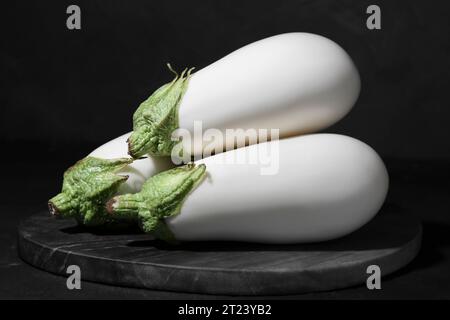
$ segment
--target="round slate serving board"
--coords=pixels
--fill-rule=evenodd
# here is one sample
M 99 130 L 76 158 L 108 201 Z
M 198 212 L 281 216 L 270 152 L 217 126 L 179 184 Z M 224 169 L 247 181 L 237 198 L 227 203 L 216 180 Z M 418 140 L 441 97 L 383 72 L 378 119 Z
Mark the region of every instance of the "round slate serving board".
M 59 220 L 52 217 L 46 212 L 39 213 L 22 222 L 19 228 L 19 253 L 24 260 L 37 267 L 51 272 L 67 276 L 66 270 L 69 265 L 78 265 L 81 269 L 81 279 L 116 285 L 188 292 L 240 295 L 264 295 L 287 294 L 329 290 L 365 283 L 368 276 L 366 272 L 368 266 L 373 264 L 380 265 L 382 277 L 400 268 L 411 261 L 419 251 L 421 239 L 421 224 L 413 218 L 384 209 L 368 224 L 352 234 L 340 239 L 322 243 L 303 245 L 267 245 L 243 243 L 217 242 L 188 243 L 173 247 L 165 244 L 135 230 L 130 230 L 125 233 L 102 233 L 80 227 L 72 220 Z

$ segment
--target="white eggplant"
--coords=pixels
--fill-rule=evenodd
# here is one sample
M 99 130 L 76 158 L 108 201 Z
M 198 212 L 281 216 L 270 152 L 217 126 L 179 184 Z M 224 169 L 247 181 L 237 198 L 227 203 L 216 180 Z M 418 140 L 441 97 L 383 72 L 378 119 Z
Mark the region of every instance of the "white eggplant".
M 202 130 L 216 129 L 225 134 L 226 129 L 279 129 L 279 137 L 310 133 L 325 128 L 337 122 L 352 108 L 359 94 L 360 82 L 358 71 L 348 54 L 336 43 L 324 37 L 308 33 L 288 33 L 267 38 L 250 44 L 239 49 L 192 75 L 184 73 L 172 82 L 157 90 L 147 101 L 143 102 L 134 115 L 134 131 L 130 138 L 129 147 L 130 153 L 134 158 L 149 153 L 155 155 L 170 155 L 174 144 L 170 139 L 174 130 L 178 128 L 186 130 L 176 132 L 173 137 L 185 139 L 187 131 L 193 139 L 195 130 L 195 121 L 201 121 Z M 202 141 L 183 146 L 184 150 L 196 155 L 200 154 L 211 142 L 203 137 Z M 226 148 L 226 144 L 215 141 L 215 152 Z M 245 144 L 235 140 L 236 147 L 241 147 Z
M 116 196 L 110 201 L 108 211 L 118 216 L 139 218 L 145 230 L 154 228 L 158 220 L 166 226 L 165 235 L 169 231 L 177 241 L 226 240 L 268 243 L 294 243 L 324 241 L 344 236 L 359 228 L 373 218 L 383 204 L 388 188 L 388 174 L 382 161 L 375 151 L 363 142 L 350 137 L 333 134 L 313 134 L 249 146 L 206 158 L 196 162 L 196 168 L 168 178 L 158 175 L 149 180 L 139 194 Z M 267 156 L 269 151 L 273 154 L 269 158 L 278 170 L 269 175 L 261 174 L 268 163 L 229 163 L 230 159 L 243 159 L 252 155 Z M 187 181 L 191 184 L 181 196 L 175 195 Z M 198 182 L 205 164 L 207 169 L 206 178 Z

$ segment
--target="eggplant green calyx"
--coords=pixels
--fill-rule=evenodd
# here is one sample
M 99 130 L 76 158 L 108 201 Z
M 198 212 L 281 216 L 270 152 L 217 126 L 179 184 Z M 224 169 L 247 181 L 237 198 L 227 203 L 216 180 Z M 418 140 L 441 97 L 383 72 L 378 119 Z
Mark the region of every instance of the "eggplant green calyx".
M 88 156 L 78 162 L 67 170 L 64 174 L 62 192 L 48 201 L 49 210 L 52 215 L 66 218 L 70 217 L 74 218 L 81 224 L 89 226 L 95 226 L 105 224 L 111 222 L 112 218 L 106 211 L 104 207 L 106 201 L 110 198 L 117 192 L 120 185 L 127 180 L 128 176 L 123 176 L 114 173 L 130 163 L 134 160 L 130 158 L 102 159 Z
M 137 219 L 142 230 L 147 233 L 151 233 L 160 239 L 170 242 L 174 242 L 175 238 L 168 227 L 165 223 L 164 218 L 170 217 L 179 213 L 183 202 L 191 191 L 202 181 L 206 174 L 206 167 L 203 163 L 199 165 L 189 164 L 184 166 L 171 169 L 155 175 L 145 182 L 140 192 L 135 194 L 118 195 L 107 202 L 107 211 L 115 217 L 129 219 Z
M 184 69 L 180 76 L 179 74 L 171 68 L 170 64 L 166 64 L 170 70 L 176 75 L 173 81 L 164 85 L 155 91 L 146 101 L 142 102 L 133 115 L 133 131 L 128 140 L 128 152 L 131 157 L 138 158 L 147 154 L 155 156 L 170 156 L 172 149 L 176 142 L 171 139 L 171 133 L 179 127 L 178 111 L 181 100 L 187 88 L 191 73 L 194 68 L 188 69 Z

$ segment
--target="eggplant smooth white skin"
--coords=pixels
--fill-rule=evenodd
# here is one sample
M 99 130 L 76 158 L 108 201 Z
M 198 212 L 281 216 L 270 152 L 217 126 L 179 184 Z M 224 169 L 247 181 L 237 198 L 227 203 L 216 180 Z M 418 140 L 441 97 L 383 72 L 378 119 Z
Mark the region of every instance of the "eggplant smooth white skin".
M 324 37 L 308 33 L 287 33 L 257 41 L 239 49 L 192 75 L 187 70 L 173 81 L 157 90 L 147 101 L 143 102 L 134 115 L 134 131 L 129 140 L 129 154 L 135 158 L 148 154 L 169 156 L 175 142 L 171 140 L 171 134 L 178 128 L 185 129 L 193 135 L 195 121 L 201 121 L 203 130 L 211 128 L 217 129 L 225 133 L 225 129 L 279 129 L 280 137 L 309 133 L 323 129 L 335 123 L 347 114 L 356 101 L 360 91 L 360 79 L 357 69 L 348 54 L 336 43 Z M 201 141 L 198 148 L 191 145 L 191 154 L 198 155 L 209 141 Z M 175 134 L 173 138 L 179 138 L 184 136 Z M 221 149 L 218 145 L 216 152 Z
M 219 154 L 197 161 L 188 178 L 190 186 L 199 185 L 188 194 L 178 198 L 173 196 L 173 190 L 164 191 L 154 198 L 142 192 L 134 195 L 115 196 L 109 203 L 108 211 L 117 216 L 140 218 L 141 226 L 151 229 L 156 225 L 155 216 L 159 219 L 159 226 L 164 225 L 166 235 L 169 231 L 177 241 L 226 240 L 282 244 L 324 241 L 344 236 L 358 229 L 374 217 L 384 202 L 388 189 L 389 182 L 387 171 L 382 161 L 375 151 L 365 143 L 347 136 L 332 134 L 312 134 L 254 145 Z M 225 158 L 233 155 L 237 157 L 247 152 L 265 152 L 266 144 L 279 143 L 279 173 L 272 175 L 261 175 L 261 164 L 228 164 Z M 157 214 L 161 212 L 154 204 L 162 199 L 172 199 L 162 201 L 159 205 L 164 208 L 172 208 L 165 218 Z M 206 177 L 199 181 L 205 165 L 207 169 Z M 152 187 L 158 184 L 155 179 Z

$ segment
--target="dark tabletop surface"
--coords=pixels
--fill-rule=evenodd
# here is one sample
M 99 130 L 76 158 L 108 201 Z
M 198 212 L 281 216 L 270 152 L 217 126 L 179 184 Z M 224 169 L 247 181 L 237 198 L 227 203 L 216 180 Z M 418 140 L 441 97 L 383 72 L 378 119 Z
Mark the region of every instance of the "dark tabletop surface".
M 82 290 L 68 290 L 66 286 L 66 278 L 41 271 L 23 262 L 17 255 L 17 226 L 19 221 L 45 208 L 47 199 L 59 191 L 64 169 L 77 159 L 82 157 L 91 146 L 87 146 L 72 150 L 70 155 L 61 155 L 51 148 L 39 148 L 35 145 L 36 150 L 27 156 L 14 160 L 2 158 L 2 176 L 0 208 L 0 298 L 7 299 L 216 299 L 237 297 L 192 294 L 117 287 L 95 283 L 82 282 Z M 387 203 L 421 219 L 423 226 L 423 241 L 422 248 L 416 259 L 405 268 L 382 279 L 382 290 L 369 290 L 364 286 L 354 287 L 337 291 L 288 296 L 273 297 L 279 299 L 450 299 L 450 187 L 448 181 L 450 174 L 450 162 L 441 161 L 398 159 L 385 159 L 390 174 L 391 182 Z

